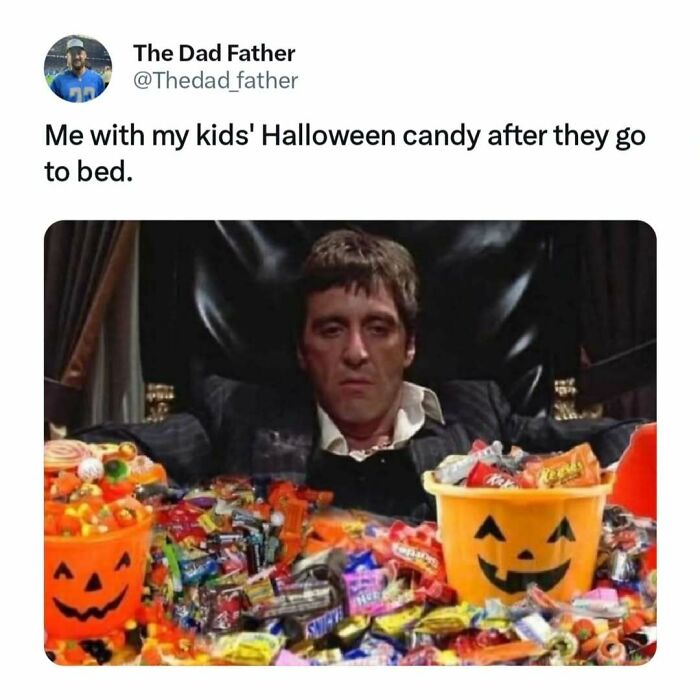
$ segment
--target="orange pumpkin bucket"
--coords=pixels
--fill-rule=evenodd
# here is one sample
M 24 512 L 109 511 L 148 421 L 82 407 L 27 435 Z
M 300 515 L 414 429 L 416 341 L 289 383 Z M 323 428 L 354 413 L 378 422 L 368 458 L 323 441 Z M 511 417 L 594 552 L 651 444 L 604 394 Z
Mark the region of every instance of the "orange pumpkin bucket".
M 461 601 L 481 605 L 489 598 L 499 598 L 508 605 L 523 597 L 528 583 L 535 583 L 555 599 L 566 601 L 590 589 L 595 569 L 605 501 L 612 488 L 610 484 L 578 488 L 520 489 L 470 488 L 438 484 L 429 471 L 422 476 L 425 490 L 436 497 L 439 532 L 443 547 L 448 583 L 456 590 Z
M 77 639 L 101 636 L 122 625 L 133 616 L 140 601 L 150 541 L 152 516 L 133 526 L 91 537 L 44 536 L 44 619 L 45 629 L 49 636 L 64 639 Z

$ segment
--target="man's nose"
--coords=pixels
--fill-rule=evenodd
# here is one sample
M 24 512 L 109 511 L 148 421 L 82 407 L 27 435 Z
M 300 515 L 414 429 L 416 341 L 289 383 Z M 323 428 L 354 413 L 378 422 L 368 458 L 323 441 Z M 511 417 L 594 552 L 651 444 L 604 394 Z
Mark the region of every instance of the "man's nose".
M 362 364 L 367 360 L 369 356 L 362 333 L 358 331 L 352 331 L 348 334 L 346 344 L 344 348 L 343 357 L 344 361 L 349 364 L 354 366 Z

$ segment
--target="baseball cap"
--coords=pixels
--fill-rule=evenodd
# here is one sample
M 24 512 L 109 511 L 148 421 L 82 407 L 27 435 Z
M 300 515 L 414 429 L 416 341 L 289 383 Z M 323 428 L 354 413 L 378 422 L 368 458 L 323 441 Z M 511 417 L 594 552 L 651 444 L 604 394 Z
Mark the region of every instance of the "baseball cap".
M 77 38 L 73 38 L 69 40 L 68 40 L 66 48 L 66 50 L 69 50 L 73 48 L 77 48 L 84 49 L 84 46 L 83 41 Z

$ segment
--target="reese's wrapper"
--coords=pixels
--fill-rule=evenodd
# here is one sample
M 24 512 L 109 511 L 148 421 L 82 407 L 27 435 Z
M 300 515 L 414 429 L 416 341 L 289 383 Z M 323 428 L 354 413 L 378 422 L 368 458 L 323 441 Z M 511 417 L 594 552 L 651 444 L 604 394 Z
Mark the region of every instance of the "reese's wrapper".
M 535 457 L 528 460 L 519 478 L 522 487 L 539 488 L 584 487 L 596 485 L 601 483 L 599 462 L 588 443 L 583 443 L 566 452 L 545 457 Z

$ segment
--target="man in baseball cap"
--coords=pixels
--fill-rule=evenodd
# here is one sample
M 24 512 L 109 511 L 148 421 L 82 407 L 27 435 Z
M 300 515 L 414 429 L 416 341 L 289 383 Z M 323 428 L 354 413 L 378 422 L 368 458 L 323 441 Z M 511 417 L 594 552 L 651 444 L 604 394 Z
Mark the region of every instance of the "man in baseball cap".
M 73 37 L 68 40 L 66 46 L 66 58 L 67 68 L 52 81 L 50 88 L 56 95 L 67 101 L 74 102 L 85 102 L 96 98 L 104 91 L 105 85 L 101 76 L 96 72 L 88 68 L 87 62 L 88 58 L 83 41 L 79 38 Z

